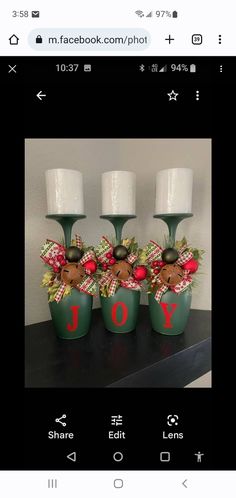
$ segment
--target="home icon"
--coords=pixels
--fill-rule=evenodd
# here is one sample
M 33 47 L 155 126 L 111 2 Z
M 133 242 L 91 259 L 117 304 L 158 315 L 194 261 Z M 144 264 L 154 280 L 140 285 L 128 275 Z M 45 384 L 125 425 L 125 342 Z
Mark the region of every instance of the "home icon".
M 19 39 L 14 33 L 9 39 L 10 46 L 11 45 L 18 45 Z

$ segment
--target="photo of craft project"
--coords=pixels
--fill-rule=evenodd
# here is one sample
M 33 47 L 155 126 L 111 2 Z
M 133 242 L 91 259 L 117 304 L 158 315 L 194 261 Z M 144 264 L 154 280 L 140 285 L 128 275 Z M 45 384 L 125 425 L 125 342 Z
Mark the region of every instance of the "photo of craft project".
M 89 175 L 88 164 L 84 167 L 40 167 L 40 219 L 34 241 L 29 231 L 26 240 L 26 247 L 31 248 L 27 258 L 27 290 L 26 308 L 28 319 L 26 326 L 29 364 L 26 385 L 95 387 L 143 385 L 161 387 L 168 382 L 175 387 L 183 387 L 210 370 L 210 304 L 211 298 L 210 275 L 210 197 L 210 141 L 158 140 L 152 140 L 153 147 L 159 150 L 158 169 L 154 156 L 150 155 L 150 168 L 142 169 L 136 152 L 147 154 L 148 140 L 113 141 L 113 147 L 117 147 L 130 158 L 135 150 L 136 160 L 132 162 L 132 168 L 123 167 L 105 170 L 103 164 Z M 155 375 L 164 359 L 176 356 L 180 350 L 186 358 L 186 368 L 179 378 L 173 373 L 173 378 Z M 190 150 L 199 152 L 199 158 L 207 165 L 208 183 L 203 184 L 198 162 L 192 159 L 192 167 L 180 166 L 185 154 L 190 155 Z M 32 352 L 38 332 L 44 340 L 44 367 L 34 367 L 34 361 L 39 365 L 39 349 L 35 358 Z M 100 147 L 101 141 L 77 140 L 76 147 L 84 146 L 84 154 L 90 151 L 87 161 L 91 161 L 91 147 Z M 171 147 L 179 155 L 178 166 L 168 167 Z M 30 190 L 26 189 L 27 216 L 31 216 L 33 199 Z M 32 254 L 36 254 L 41 267 L 37 264 L 37 277 L 31 266 Z M 46 359 L 50 351 L 49 360 L 53 357 L 55 365 L 61 362 L 61 370 L 52 368 Z M 70 351 L 66 345 L 70 343 L 79 359 L 70 361 Z M 26 177 L 32 185 L 33 172 L 28 164 Z M 104 151 L 107 146 L 112 150 L 110 140 L 102 140 Z M 197 364 L 194 359 L 199 348 L 203 351 Z M 34 316 L 41 317 L 34 326 Z M 30 140 L 27 146 L 34 153 Z M 48 369 L 48 374 L 44 375 L 43 368 Z M 196 199 L 196 189 L 201 200 Z M 183 368 L 183 361 L 178 364 Z

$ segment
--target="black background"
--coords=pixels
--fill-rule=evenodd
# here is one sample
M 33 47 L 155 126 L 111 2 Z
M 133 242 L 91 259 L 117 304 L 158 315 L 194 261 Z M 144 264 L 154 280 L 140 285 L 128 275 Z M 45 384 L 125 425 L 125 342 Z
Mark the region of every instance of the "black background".
M 139 72 L 137 66 L 142 63 L 168 62 L 162 58 L 97 58 L 39 57 L 35 58 L 1 58 L 2 103 L 5 107 L 3 126 L 2 159 L 2 233 L 4 237 L 2 261 L 12 261 L 13 276 L 3 277 L 1 362 L 3 366 L 1 412 L 3 416 L 2 433 L 4 441 L 1 454 L 1 469 L 105 469 L 118 468 L 111 456 L 115 450 L 124 450 L 125 457 L 118 469 L 166 469 L 159 461 L 159 452 L 163 450 L 160 435 L 167 414 L 173 412 L 179 414 L 185 436 L 184 441 L 171 442 L 169 446 L 175 457 L 167 469 L 199 469 L 192 454 L 200 449 L 206 455 L 200 469 L 234 469 L 235 411 L 234 407 L 235 389 L 234 360 L 235 353 L 234 288 L 235 277 L 232 268 L 234 253 L 234 167 L 235 163 L 234 142 L 230 138 L 234 117 L 235 97 L 234 60 L 230 58 L 170 58 L 172 63 L 196 63 L 199 69 L 197 74 L 156 74 Z M 24 296 L 23 292 L 24 272 L 24 138 L 79 138 L 212 138 L 213 264 L 213 317 L 212 322 L 213 344 L 213 385 L 212 389 L 24 389 Z M 55 429 L 52 422 L 59 413 L 69 413 L 70 430 L 80 435 L 75 444 L 47 440 L 47 431 Z M 123 414 L 128 437 L 125 442 L 112 443 L 105 438 L 110 426 L 110 415 Z M 55 63 L 92 63 L 96 69 L 90 73 L 58 74 L 55 70 Z M 81 454 L 81 460 L 74 465 L 64 457 L 67 453 L 76 450 Z M 174 88 L 181 95 L 177 102 L 169 102 L 165 94 Z M 18 64 L 18 75 L 8 74 L 8 64 Z M 48 95 L 42 102 L 35 97 L 40 89 Z M 200 102 L 195 101 L 195 89 L 200 89 Z M 219 64 L 223 64 L 224 72 L 219 74 Z

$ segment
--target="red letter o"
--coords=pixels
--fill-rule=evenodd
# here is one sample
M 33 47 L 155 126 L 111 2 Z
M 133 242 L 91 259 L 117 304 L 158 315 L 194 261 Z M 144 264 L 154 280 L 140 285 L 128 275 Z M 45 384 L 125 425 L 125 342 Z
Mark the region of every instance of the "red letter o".
M 124 325 L 126 323 L 128 316 L 128 307 L 122 302 L 118 302 L 114 304 L 112 308 L 112 320 L 115 325 L 119 327 Z M 122 309 L 122 317 L 121 321 L 118 322 L 117 317 L 117 310 L 120 305 Z

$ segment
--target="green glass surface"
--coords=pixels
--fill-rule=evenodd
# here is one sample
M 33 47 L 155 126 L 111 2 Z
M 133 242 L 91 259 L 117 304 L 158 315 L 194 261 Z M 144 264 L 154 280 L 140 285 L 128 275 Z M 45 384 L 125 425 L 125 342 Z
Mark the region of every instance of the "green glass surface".
M 154 215 L 154 218 L 160 219 L 166 223 L 168 227 L 169 237 L 169 238 L 173 245 L 175 244 L 176 232 L 178 226 L 181 221 L 187 218 L 189 218 L 193 216 L 193 214 L 191 213 L 181 213 L 171 214 L 167 213 L 169 214 L 162 214 Z
M 118 333 L 126 333 L 130 332 L 134 330 L 136 326 L 138 318 L 139 307 L 140 299 L 140 292 L 126 289 L 120 287 L 117 291 L 114 296 L 110 297 L 101 297 L 101 305 L 103 318 L 106 329 L 111 332 Z M 127 318 L 124 324 L 118 326 L 114 321 L 114 315 L 117 322 L 121 324 L 124 317 L 124 309 L 127 314 Z M 123 303 L 123 305 L 119 304 L 116 303 Z M 116 312 L 114 307 L 114 306 L 116 306 Z
M 68 214 L 57 214 L 53 215 L 47 215 L 46 218 L 49 219 L 56 221 L 60 224 L 64 232 L 65 246 L 68 247 L 71 245 L 72 232 L 72 228 L 75 222 L 78 220 L 86 218 L 86 216 L 84 215 Z
M 72 289 L 71 295 L 64 297 L 58 304 L 54 301 L 48 304 L 49 306 L 53 323 L 56 333 L 59 338 L 72 340 L 82 337 L 88 333 L 90 327 L 92 311 L 93 297 L 83 292 L 80 292 L 75 289 Z M 79 306 L 78 311 L 78 325 L 75 331 L 69 331 L 67 327 L 68 325 L 73 323 L 73 314 L 70 306 Z
M 149 309 L 151 322 L 153 330 L 162 334 L 170 336 L 178 335 L 184 332 L 187 322 L 189 315 L 191 303 L 192 293 L 188 290 L 178 295 L 172 291 L 168 290 L 161 298 L 161 303 L 168 303 L 167 312 L 171 313 L 172 309 L 171 304 L 177 304 L 177 306 L 173 313 L 172 317 L 170 317 L 171 328 L 164 326 L 168 323 L 167 321 L 161 304 L 156 301 L 153 294 L 148 294 L 149 304 Z
M 121 243 L 122 237 L 122 232 L 124 224 L 129 220 L 132 219 L 136 218 L 136 215 L 101 215 L 100 217 L 101 219 L 105 219 L 111 222 L 113 226 L 115 231 L 115 235 L 116 243 L 117 245 Z

